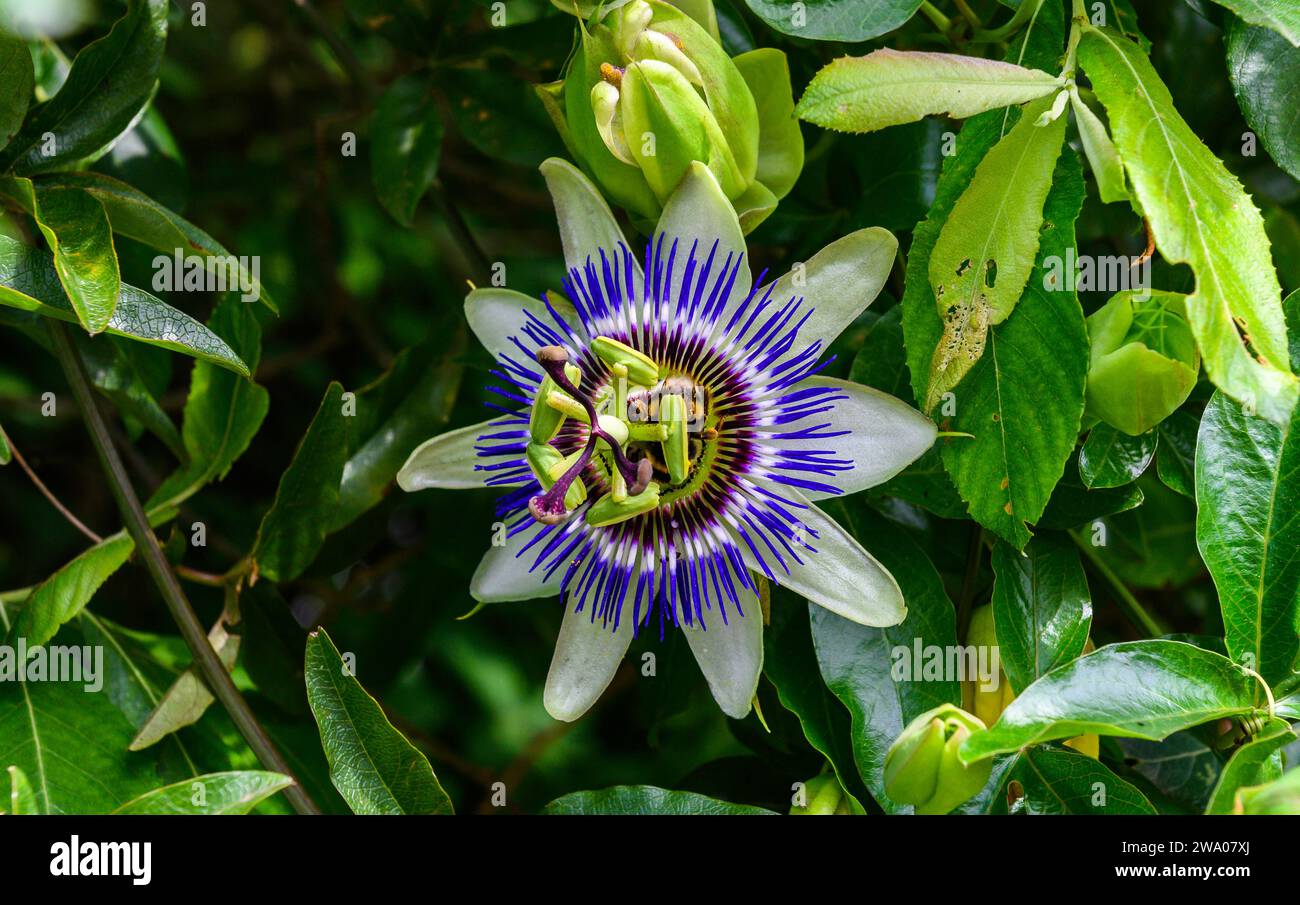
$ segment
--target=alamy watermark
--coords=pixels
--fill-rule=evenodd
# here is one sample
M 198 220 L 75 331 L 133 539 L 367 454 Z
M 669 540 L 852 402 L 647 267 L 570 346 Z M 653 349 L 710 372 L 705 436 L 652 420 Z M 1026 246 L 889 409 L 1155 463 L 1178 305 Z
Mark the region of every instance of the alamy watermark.
M 924 645 L 921 637 L 916 637 L 911 646 L 897 645 L 891 649 L 891 677 L 895 682 L 908 681 L 945 681 L 978 682 L 980 692 L 993 692 L 999 688 L 1001 679 L 999 649 L 996 645 Z
M 1112 293 L 1123 291 L 1135 291 L 1135 298 L 1140 301 L 1151 296 L 1151 258 L 1142 256 L 1077 255 L 1073 248 L 1067 248 L 1064 258 L 1057 255 L 1048 256 L 1044 261 L 1043 288 L 1049 291 L 1094 291 Z
M 177 248 L 172 255 L 157 255 L 152 262 L 154 272 L 152 287 L 155 292 L 239 292 L 241 301 L 248 303 L 260 299 L 260 256 L 250 256 L 185 254 L 183 249 Z
M 99 645 L 68 646 L 64 645 L 28 645 L 25 637 L 18 637 L 16 645 L 0 644 L 0 682 L 39 682 L 82 683 L 85 692 L 96 693 L 104 687 L 103 647 Z

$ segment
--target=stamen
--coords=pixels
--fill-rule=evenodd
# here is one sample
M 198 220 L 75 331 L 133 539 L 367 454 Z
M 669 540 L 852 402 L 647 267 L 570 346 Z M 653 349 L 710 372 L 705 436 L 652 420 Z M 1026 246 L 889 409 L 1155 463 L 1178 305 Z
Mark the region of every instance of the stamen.
M 616 467 L 627 486 L 629 496 L 638 496 L 647 488 L 653 473 L 653 465 L 646 459 L 634 464 L 626 455 L 619 440 L 604 427 L 589 396 L 578 389 L 568 377 L 565 366 L 568 360 L 568 352 L 560 346 L 546 346 L 537 351 L 537 360 L 549 377 L 559 388 L 581 404 L 588 418 L 589 431 L 585 447 L 567 470 L 549 489 L 529 500 L 529 511 L 537 521 L 547 524 L 557 524 L 565 518 L 568 511 L 564 501 L 570 486 L 589 462 L 599 440 L 608 446 Z

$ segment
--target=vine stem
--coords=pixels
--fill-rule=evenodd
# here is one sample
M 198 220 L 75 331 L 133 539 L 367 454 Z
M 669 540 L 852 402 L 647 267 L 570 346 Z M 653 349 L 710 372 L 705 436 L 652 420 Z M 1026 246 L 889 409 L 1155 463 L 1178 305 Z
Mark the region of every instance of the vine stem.
M 952 23 L 951 19 L 938 10 L 929 0 L 923 0 L 918 10 L 925 15 L 940 31 L 946 35 L 952 27 Z
M 1083 554 L 1094 568 L 1109 584 L 1121 609 L 1130 622 L 1152 636 L 1160 636 L 1166 634 L 1166 630 L 1155 617 L 1148 613 L 1119 577 L 1101 558 L 1092 546 L 1072 532 L 1067 532 Z
M 236 726 L 265 768 L 293 778 L 295 783 L 285 789 L 285 796 L 299 814 L 320 814 L 319 809 L 297 780 L 296 776 L 259 723 L 218 657 L 163 552 L 129 479 L 89 385 L 80 355 L 72 345 L 62 323 L 46 320 L 55 352 L 68 381 L 127 529 L 210 689 L 229 714 Z

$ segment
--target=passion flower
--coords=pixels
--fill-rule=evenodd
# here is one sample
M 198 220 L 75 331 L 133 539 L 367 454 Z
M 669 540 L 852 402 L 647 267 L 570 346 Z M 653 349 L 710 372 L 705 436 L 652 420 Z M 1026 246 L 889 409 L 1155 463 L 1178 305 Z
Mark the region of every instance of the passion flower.
M 565 613 L 543 700 L 551 715 L 563 720 L 578 719 L 606 688 L 635 633 L 650 625 L 683 630 L 717 702 L 730 717 L 748 714 L 763 658 L 759 575 L 857 623 L 882 627 L 902 622 L 907 608 L 892 576 L 812 501 L 873 486 L 890 478 L 932 446 L 937 429 L 923 414 L 891 396 L 850 382 L 818 376 L 826 346 L 875 298 L 896 256 L 896 239 L 883 229 L 865 229 L 842 238 L 778 281 L 754 287 L 737 218 L 709 168 L 695 162 L 667 204 L 642 261 L 631 253 L 598 190 L 571 164 L 552 158 L 541 166 L 556 205 L 568 269 L 563 298 L 551 293 L 536 299 L 503 288 L 475 290 L 466 298 L 466 318 L 496 360 L 502 404 L 496 419 L 433 438 L 415 450 L 397 478 L 403 489 L 513 487 L 498 504 L 505 542 L 489 548 L 471 582 L 471 595 L 484 602 L 563 596 Z

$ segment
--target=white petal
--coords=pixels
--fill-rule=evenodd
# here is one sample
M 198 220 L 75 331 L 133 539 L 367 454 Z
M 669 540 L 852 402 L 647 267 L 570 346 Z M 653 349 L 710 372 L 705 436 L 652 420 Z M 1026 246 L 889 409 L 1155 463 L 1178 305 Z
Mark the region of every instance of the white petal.
M 574 612 L 572 602 L 566 602 L 564 616 L 544 691 L 544 706 L 553 718 L 567 722 L 575 721 L 589 710 L 611 682 L 632 640 L 632 620 L 625 611 L 616 631 L 598 619 L 592 621 L 593 608 L 589 602 L 582 612 Z
M 853 468 L 833 476 L 807 475 L 809 479 L 832 484 L 846 494 L 876 486 L 892 478 L 927 451 L 934 443 L 937 431 L 935 424 L 922 413 L 893 396 L 853 382 L 823 377 L 813 377 L 798 384 L 790 391 L 816 387 L 833 388 L 849 398 L 835 401 L 831 412 L 810 416 L 802 421 L 769 429 L 772 433 L 792 432 L 802 427 L 826 423 L 820 434 L 847 432 L 835 437 L 763 440 L 764 446 L 780 450 L 833 450 L 836 457 L 852 460 Z M 837 495 L 803 489 L 803 493 L 813 500 Z M 773 469 L 773 473 L 801 476 L 799 472 Z
M 568 338 L 540 297 L 531 297 L 510 289 L 498 288 L 486 288 L 472 290 L 466 297 L 464 307 L 466 318 L 475 335 L 487 351 L 495 358 L 504 351 L 525 366 L 534 365 L 509 338 L 513 336 L 519 337 L 526 347 L 532 348 L 532 342 L 522 331 L 528 321 L 523 311 L 530 312 L 568 344 Z M 554 310 L 581 336 L 578 318 L 570 303 L 554 292 L 550 297 Z
M 530 572 L 537 554 L 546 541 L 540 541 L 526 552 L 518 555 L 537 532 L 530 529 L 508 538 L 503 546 L 492 546 L 483 557 L 471 580 L 470 591 L 475 600 L 490 603 L 516 601 L 550 597 L 559 593 L 563 570 L 558 568 L 549 580 L 544 581 L 545 570 L 542 566 Z
M 747 296 L 753 283 L 747 256 L 744 237 L 735 211 L 710 170 L 703 163 L 693 162 L 677 188 L 668 200 L 658 223 L 653 241 L 658 244 L 660 234 L 664 237 L 663 254 L 667 256 L 674 240 L 679 244 L 675 266 L 676 282 L 672 285 L 670 298 L 675 302 L 685 268 L 685 262 L 693 244 L 697 243 L 696 254 L 702 267 L 716 241 L 717 247 L 708 284 L 710 291 L 728 255 L 732 255 L 732 266 L 740 258 L 740 266 L 720 319 L 724 326 L 730 310 Z
M 557 158 L 548 158 L 539 168 L 545 179 L 556 210 L 566 265 L 566 269 L 584 266 L 589 257 L 599 263 L 599 249 L 605 249 L 608 255 L 627 243 L 608 205 L 599 191 L 583 173 L 567 161 Z M 634 264 L 636 274 L 640 274 L 639 264 Z
M 763 618 L 760 603 L 752 591 L 742 588 L 740 596 L 744 617 L 729 607 L 727 624 L 716 611 L 705 614 L 706 628 L 701 628 L 698 620 L 688 627 L 683 621 L 680 626 L 719 706 L 730 718 L 743 719 L 750 711 L 763 664 Z
M 801 564 L 782 551 L 789 573 L 767 553 L 769 567 L 778 583 L 828 610 L 859 624 L 876 627 L 886 627 L 902 623 L 907 612 L 902 593 L 892 575 L 835 521 L 809 502 L 806 508 L 791 510 L 808 528 L 807 545 L 813 550 L 799 549 Z M 797 504 L 808 500 L 791 487 L 779 487 L 774 491 Z M 753 570 L 760 569 L 747 544 L 739 540 L 738 545 Z
M 476 471 L 474 465 L 500 461 L 499 457 L 478 457 L 474 446 L 480 436 L 500 432 L 511 428 L 491 422 L 484 422 L 435 436 L 415 449 L 397 475 L 397 483 L 404 490 L 410 492 L 431 488 L 458 489 L 480 488 L 485 486 L 485 479 L 495 472 Z M 533 479 L 526 473 L 517 480 L 492 486 L 523 486 Z
M 818 339 L 827 347 L 876 298 L 891 272 L 898 248 L 897 238 L 883 228 L 873 227 L 853 232 L 826 246 L 805 263 L 779 279 L 772 285 L 772 299 L 781 304 L 794 296 L 801 296 L 816 310 L 797 334 L 800 348 Z M 766 293 L 766 287 L 758 291 L 760 297 Z

